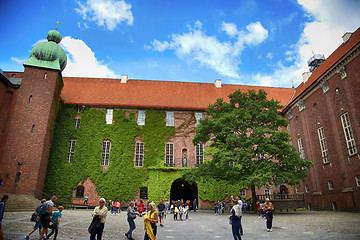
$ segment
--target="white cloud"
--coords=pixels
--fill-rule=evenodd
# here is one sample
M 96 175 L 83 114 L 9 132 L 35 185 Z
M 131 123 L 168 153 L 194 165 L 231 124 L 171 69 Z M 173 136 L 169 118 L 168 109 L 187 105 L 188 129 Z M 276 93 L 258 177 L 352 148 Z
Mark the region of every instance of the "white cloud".
M 23 64 L 24 62 L 28 60 L 28 58 L 21 59 L 16 57 L 11 57 L 11 60 L 19 64 Z
M 111 78 L 119 78 L 108 66 L 100 61 L 95 57 L 95 53 L 80 39 L 74 39 L 68 36 L 63 38 L 60 44 L 66 52 L 68 57 L 67 61 L 67 65 L 64 70 L 63 73 L 64 76 L 79 77 L 88 77 Z
M 297 43 L 285 52 L 286 57 L 283 61 L 294 62 L 289 66 L 284 66 L 281 61 L 278 62 L 272 73 L 266 74 L 253 74 L 246 77 L 252 80 L 252 84 L 258 85 L 291 87 L 292 79 L 297 87 L 302 81 L 302 73 L 310 71 L 306 63 L 312 55 L 312 51 L 317 54 L 324 54 L 327 59 L 342 43 L 342 37 L 345 32 L 353 32 L 359 27 L 360 19 L 360 1 L 356 0 L 332 0 L 330 5 L 329 0 L 298 0 L 298 2 L 303 8 L 310 20 L 305 23 L 303 31 Z
M 223 22 L 221 26 L 221 30 L 225 32 L 227 32 L 225 33 L 231 37 L 231 38 L 236 36 L 239 32 L 236 25 L 233 23 L 227 23 Z
M 74 9 L 82 16 L 84 20 L 94 21 L 100 26 L 105 26 L 109 30 L 113 30 L 117 24 L 121 23 L 122 21 L 126 21 L 128 25 L 132 25 L 133 21 L 133 16 L 131 10 L 131 5 L 127 3 L 123 0 L 118 1 L 114 0 L 89 0 L 84 4 L 78 1 L 79 8 Z
M 208 36 L 202 29 L 202 25 L 200 21 L 197 21 L 194 27 L 188 26 L 190 32 L 182 34 L 173 34 L 170 41 L 164 41 L 162 42 L 156 39 L 151 42 L 151 46 L 145 46 L 146 49 L 152 48 L 153 50 L 162 52 L 166 50 L 174 50 L 176 56 L 180 59 L 187 61 L 188 63 L 197 62 L 202 66 L 210 68 L 216 71 L 220 74 L 228 77 L 238 79 L 240 78 L 239 73 L 240 56 L 242 51 L 245 47 L 245 45 L 251 45 L 255 46 L 261 43 L 266 39 L 268 32 L 261 24 L 260 22 L 250 24 L 246 27 L 247 31 L 238 31 L 236 25 L 233 23 L 222 23 L 220 30 L 224 31 L 229 36 L 233 38 L 232 42 L 230 41 L 221 42 L 214 36 Z
M 273 58 L 273 54 L 270 52 L 267 53 L 267 58 L 271 60 Z

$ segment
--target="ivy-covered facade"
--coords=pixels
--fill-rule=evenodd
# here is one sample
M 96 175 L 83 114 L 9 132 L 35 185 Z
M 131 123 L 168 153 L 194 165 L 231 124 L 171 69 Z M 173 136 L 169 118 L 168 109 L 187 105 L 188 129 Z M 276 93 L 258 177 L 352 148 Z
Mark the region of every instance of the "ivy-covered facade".
M 82 203 L 85 196 L 89 196 L 94 189 L 88 189 L 82 184 L 88 179 L 92 182 L 98 195 L 107 199 L 118 199 L 122 201 L 129 201 L 133 199 L 144 198 L 153 201 L 164 199 L 190 198 L 191 202 L 195 199 L 204 205 L 204 201 L 212 202 L 218 199 L 222 199 L 231 194 L 237 194 L 243 186 L 235 186 L 223 183 L 206 180 L 196 183 L 187 183 L 182 174 L 190 167 L 196 167 L 204 158 L 204 146 L 193 146 L 191 141 L 195 133 L 196 117 L 203 114 L 198 112 L 184 111 L 145 110 L 145 118 L 139 122 L 139 111 L 132 109 L 123 109 L 110 107 L 85 107 L 63 103 L 60 108 L 55 127 L 54 135 L 48 163 L 44 192 L 54 194 L 60 197 L 65 201 L 70 201 L 74 203 Z M 171 155 L 167 146 L 173 144 Z M 111 146 L 104 146 L 104 142 L 109 142 Z M 90 199 L 88 201 L 96 203 L 97 199 Z M 144 150 L 139 151 L 139 142 Z M 140 191 L 145 189 L 145 195 Z M 183 193 L 181 187 L 185 189 Z

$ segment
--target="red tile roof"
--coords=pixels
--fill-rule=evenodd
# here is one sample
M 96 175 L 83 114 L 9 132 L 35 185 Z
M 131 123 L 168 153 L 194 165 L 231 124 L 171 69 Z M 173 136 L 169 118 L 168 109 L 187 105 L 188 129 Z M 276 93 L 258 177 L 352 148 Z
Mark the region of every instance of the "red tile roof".
M 175 82 L 169 81 L 135 80 L 129 79 L 127 83 L 121 83 L 119 79 L 89 78 L 63 77 L 64 86 L 60 95 L 67 104 L 107 106 L 132 107 L 137 108 L 151 108 L 174 109 L 206 109 L 208 105 L 216 102 L 216 99 L 221 98 L 227 99 L 228 95 L 239 89 L 247 92 L 250 88 L 257 92 L 263 88 L 268 94 L 268 99 L 275 99 L 280 101 L 282 105 L 286 105 L 292 96 L 294 89 L 288 88 L 280 88 L 222 84 L 222 88 L 216 88 L 214 84 L 208 83 Z
M 296 89 L 296 93 L 291 102 L 291 103 L 295 101 L 299 96 L 301 94 L 320 78 L 327 71 L 335 64 L 348 52 L 357 45 L 360 41 L 360 28 L 358 28 L 352 35 L 348 42 L 344 43 L 341 44 L 323 63 L 313 72 L 308 80 L 305 84 L 301 83 Z

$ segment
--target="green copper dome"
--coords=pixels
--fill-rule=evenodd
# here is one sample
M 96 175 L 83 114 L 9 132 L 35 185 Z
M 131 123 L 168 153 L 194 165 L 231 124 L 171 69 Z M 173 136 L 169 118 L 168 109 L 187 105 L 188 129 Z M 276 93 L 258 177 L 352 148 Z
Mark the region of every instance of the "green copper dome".
M 58 45 L 62 38 L 61 34 L 56 30 L 50 30 L 47 35 L 48 42 L 41 42 L 36 45 L 32 50 L 29 59 L 23 64 L 26 66 L 33 66 L 52 69 L 63 71 L 67 63 L 67 57 L 64 50 Z

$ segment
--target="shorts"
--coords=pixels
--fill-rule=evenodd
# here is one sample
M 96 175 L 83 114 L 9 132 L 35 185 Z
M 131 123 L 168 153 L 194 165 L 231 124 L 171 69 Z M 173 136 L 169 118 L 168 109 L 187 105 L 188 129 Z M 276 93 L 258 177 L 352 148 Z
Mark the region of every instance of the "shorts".
M 40 218 L 40 222 L 43 228 L 47 229 L 49 227 L 50 221 L 50 215 L 48 212 L 47 214 L 41 215 Z
M 164 218 L 164 211 L 159 211 L 159 218 Z
M 41 224 L 40 219 L 38 219 L 40 220 L 35 222 L 35 226 L 32 228 L 35 230 L 39 229 L 37 228 L 42 229 L 42 225 Z

